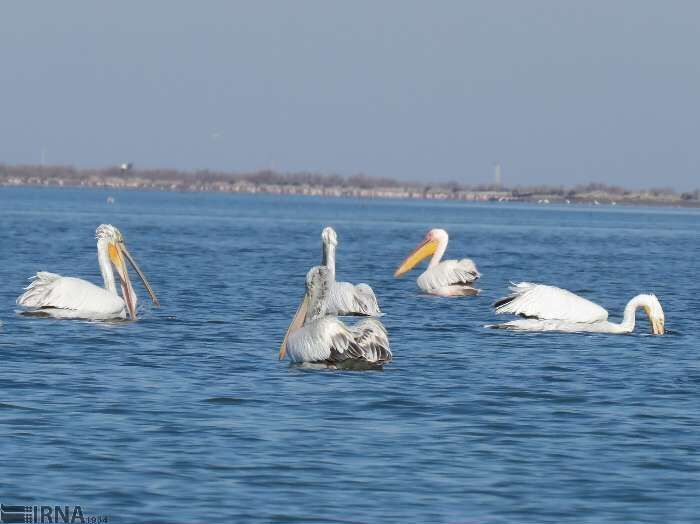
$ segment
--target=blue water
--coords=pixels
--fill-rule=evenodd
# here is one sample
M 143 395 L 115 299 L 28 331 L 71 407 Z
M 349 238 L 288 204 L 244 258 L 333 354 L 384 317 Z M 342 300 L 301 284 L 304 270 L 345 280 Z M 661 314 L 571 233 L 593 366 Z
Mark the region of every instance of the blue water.
M 317 198 L 88 190 L 0 188 L 0 502 L 7 504 L 80 505 L 86 514 L 110 515 L 114 522 L 362 522 L 501 523 L 700 522 L 700 365 L 698 337 L 700 282 L 700 212 L 673 209 L 573 207 L 321 199 Z M 338 279 L 371 283 L 383 307 L 395 360 L 381 372 L 304 371 L 277 360 L 276 351 L 302 294 L 306 271 L 320 260 L 320 230 L 332 224 L 340 235 Z M 140 285 L 141 318 L 138 322 L 104 323 L 28 318 L 17 315 L 15 300 L 29 276 L 42 269 L 99 282 L 93 229 L 102 222 L 117 224 L 164 306 L 152 309 Z M 605 306 L 617 321 L 627 300 L 639 292 L 656 292 L 665 310 L 668 335 L 654 338 L 643 316 L 634 335 L 511 333 L 481 327 L 497 319 L 489 307 L 511 281 L 530 280 L 564 286 Z M 415 283 L 416 271 L 398 280 L 391 273 L 430 227 L 444 227 L 451 234 L 448 257 L 473 257 L 482 273 L 480 297 L 449 299 L 420 296 Z

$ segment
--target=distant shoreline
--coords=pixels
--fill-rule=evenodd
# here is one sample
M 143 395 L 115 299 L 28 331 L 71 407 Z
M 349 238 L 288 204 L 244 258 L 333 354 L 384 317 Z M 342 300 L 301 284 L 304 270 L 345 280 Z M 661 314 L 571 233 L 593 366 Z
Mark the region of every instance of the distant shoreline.
M 270 171 L 262 171 L 251 173 L 228 173 L 204 171 L 188 172 L 173 170 L 134 170 L 130 166 L 101 169 L 77 169 L 65 166 L 0 165 L 0 187 L 54 187 L 203 192 L 321 196 L 343 198 L 442 200 L 480 202 L 518 202 L 552 204 L 633 205 L 684 207 L 700 207 L 700 191 L 679 194 L 670 189 L 631 190 L 602 184 L 592 184 L 570 188 L 539 186 L 511 188 L 492 186 L 464 186 L 454 182 L 436 183 L 429 185 L 358 175 L 348 177 L 310 173 L 281 174 Z

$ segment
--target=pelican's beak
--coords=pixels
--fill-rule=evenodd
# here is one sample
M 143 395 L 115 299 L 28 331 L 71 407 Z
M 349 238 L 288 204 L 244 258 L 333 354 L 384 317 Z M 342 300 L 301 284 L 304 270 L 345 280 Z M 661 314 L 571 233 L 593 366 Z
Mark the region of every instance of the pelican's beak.
M 665 322 L 663 318 L 657 317 L 651 317 L 650 322 L 651 324 L 652 334 L 657 335 L 663 335 L 665 331 L 664 326 Z
M 409 271 L 421 261 L 434 253 L 438 246 L 438 241 L 430 238 L 426 238 L 402 263 L 397 269 L 394 274 L 396 278 Z
M 308 293 L 305 293 L 304 297 L 295 314 L 292 321 L 289 326 L 282 343 L 280 347 L 279 356 L 279 360 L 283 360 L 286 356 L 287 342 L 289 336 L 303 326 L 308 311 L 309 297 Z
M 129 315 L 132 320 L 136 320 L 136 307 L 135 294 L 131 284 L 120 243 L 110 243 L 108 249 L 110 259 L 117 271 L 120 281 L 123 297 L 126 304 Z
M 650 323 L 651 327 L 651 331 L 653 335 L 663 335 L 665 331 L 664 327 L 665 323 L 665 319 L 663 315 L 654 314 L 649 308 L 645 307 L 645 310 L 648 316 Z
M 136 262 L 132 255 L 131 255 L 123 242 L 121 242 L 120 247 L 123 254 L 135 270 L 147 291 L 149 295 L 155 306 L 159 307 L 160 304 L 156 296 L 145 275 Z
M 116 269 L 121 282 L 122 291 L 129 315 L 132 320 L 136 320 L 136 304 L 135 293 L 131 284 L 126 264 L 125 259 L 129 261 L 143 283 L 155 305 L 159 307 L 159 303 L 152 289 L 145 276 L 138 265 L 128 251 L 123 242 L 109 243 L 109 257 Z
M 656 328 L 656 333 L 654 334 L 660 335 L 664 335 L 665 331 L 665 322 L 664 318 L 658 318 L 655 320 Z

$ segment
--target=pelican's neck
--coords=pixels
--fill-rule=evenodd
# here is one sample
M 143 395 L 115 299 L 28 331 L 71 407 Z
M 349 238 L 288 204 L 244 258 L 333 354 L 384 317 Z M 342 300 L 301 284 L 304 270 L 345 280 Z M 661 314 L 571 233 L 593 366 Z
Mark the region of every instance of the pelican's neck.
M 336 246 L 329 242 L 323 242 L 323 249 L 322 264 L 328 268 L 329 275 L 329 279 L 334 282 L 335 278 L 335 256 Z
M 326 300 L 325 300 L 327 293 L 322 290 L 318 290 L 318 292 L 311 295 L 309 299 L 308 311 L 305 322 L 309 322 L 326 316 Z
M 108 252 L 108 242 L 101 238 L 97 243 L 98 262 L 103 279 L 105 289 L 117 295 L 116 285 L 113 271 Z
M 644 296 L 638 295 L 631 299 L 627 304 L 624 310 L 623 321 L 619 325 L 624 332 L 631 332 L 635 329 L 636 315 L 637 308 L 645 305 Z
M 438 239 L 438 245 L 436 250 L 434 253 L 428 266 L 428 269 L 435 267 L 439 264 L 446 250 L 448 242 L 448 237 Z
M 327 304 L 327 298 L 332 281 L 330 280 L 328 271 L 320 271 L 314 280 L 314 284 L 311 290 L 307 287 L 308 299 L 308 310 L 305 322 L 309 322 L 326 316 Z
M 320 301 L 313 305 L 309 307 L 309 312 L 306 318 L 305 323 L 307 323 L 320 318 L 326 316 L 325 311 L 325 306 L 323 302 Z

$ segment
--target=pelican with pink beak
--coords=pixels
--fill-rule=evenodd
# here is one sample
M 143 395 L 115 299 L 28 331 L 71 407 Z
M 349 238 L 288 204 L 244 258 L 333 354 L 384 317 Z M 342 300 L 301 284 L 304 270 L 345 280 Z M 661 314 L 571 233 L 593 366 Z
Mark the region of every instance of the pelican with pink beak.
M 448 244 L 448 233 L 443 229 L 432 229 L 426 235 L 424 239 L 396 270 L 394 276 L 399 277 L 412 269 L 423 260 L 432 255 L 427 268 L 417 279 L 418 287 L 424 292 L 428 294 L 447 297 L 477 295 L 480 291 L 473 287 L 473 283 L 481 276 L 472 259 L 450 260 L 441 261 Z

